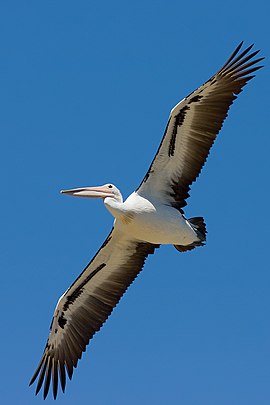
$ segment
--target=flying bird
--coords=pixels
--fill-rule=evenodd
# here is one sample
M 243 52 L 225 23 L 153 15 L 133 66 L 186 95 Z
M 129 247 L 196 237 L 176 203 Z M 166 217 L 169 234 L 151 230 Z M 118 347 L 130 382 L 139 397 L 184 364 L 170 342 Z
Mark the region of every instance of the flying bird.
M 177 104 L 171 111 L 165 132 L 157 152 L 147 172 L 138 188 L 124 201 L 118 188 L 111 183 L 95 187 L 85 187 L 62 191 L 63 194 L 88 198 L 101 198 L 109 211 L 115 218 L 112 230 L 99 250 L 83 271 L 58 301 L 52 320 L 49 337 L 40 362 L 31 380 L 30 385 L 37 379 L 36 395 L 44 385 L 43 395 L 45 400 L 51 384 L 54 398 L 57 398 L 58 384 L 65 392 L 66 374 L 71 379 L 73 371 L 92 337 L 99 330 L 130 285 L 142 269 L 148 255 L 153 253 L 162 244 L 172 244 L 180 252 L 189 251 L 206 243 L 206 227 L 203 217 L 186 218 L 183 209 L 189 196 L 190 187 L 200 173 L 215 139 L 222 126 L 231 105 L 248 81 L 255 76 L 251 74 L 261 68 L 258 64 L 263 58 L 255 58 L 259 51 L 251 52 L 252 45 L 241 51 L 243 41 L 235 50 L 223 67 L 204 84 Z

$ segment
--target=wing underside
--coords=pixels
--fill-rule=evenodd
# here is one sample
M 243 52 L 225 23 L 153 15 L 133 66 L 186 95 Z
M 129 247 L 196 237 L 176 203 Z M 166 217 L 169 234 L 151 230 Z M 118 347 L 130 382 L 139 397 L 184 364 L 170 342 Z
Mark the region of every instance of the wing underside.
M 255 58 L 259 51 L 251 52 L 252 45 L 241 52 L 242 42 L 236 49 L 222 68 L 204 84 L 175 106 L 171 112 L 163 138 L 156 155 L 149 169 L 137 191 L 141 195 L 153 195 L 181 210 L 186 204 L 186 200 L 189 196 L 190 185 L 195 181 L 204 165 L 216 137 L 221 128 L 226 117 L 230 106 L 249 80 L 254 77 L 253 73 L 261 67 L 257 65 L 263 58 Z
M 77 279 L 60 299 L 56 307 L 48 340 L 42 358 L 32 379 L 30 385 L 38 378 L 36 390 L 36 395 L 44 384 L 44 398 L 46 398 L 51 383 L 54 397 L 56 399 L 59 381 L 64 392 L 66 384 L 66 373 L 71 380 L 73 371 L 92 337 L 101 327 L 113 310 L 128 287 L 136 277 L 142 268 L 148 254 L 153 253 L 157 245 L 136 241 L 132 241 L 113 230 L 108 237 L 96 255 Z

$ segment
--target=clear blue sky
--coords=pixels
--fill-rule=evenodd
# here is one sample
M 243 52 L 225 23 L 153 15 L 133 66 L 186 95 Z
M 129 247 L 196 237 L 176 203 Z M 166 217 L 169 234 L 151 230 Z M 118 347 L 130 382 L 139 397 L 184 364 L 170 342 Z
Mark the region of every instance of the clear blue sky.
M 92 341 L 64 395 L 59 395 L 58 404 L 132 405 L 167 404 L 200 405 L 268 405 L 270 400 L 270 382 L 269 163 L 270 138 L 269 129 L 269 35 L 269 4 L 265 1 L 228 1 L 219 3 L 208 0 L 202 2 L 158 1 L 24 1 L 1 1 L 0 9 L 1 218 L 1 405 L 29 405 L 43 402 L 27 384 L 42 354 L 56 302 L 97 250 L 111 228 L 112 218 L 100 201 L 70 198 L 59 194 L 60 189 L 114 182 L 126 197 L 136 188 L 146 171 L 160 141 L 171 107 L 207 79 L 219 68 L 241 40 L 247 45 L 253 42 L 266 58 L 265 66 L 247 86 L 233 107 L 199 180 L 193 187 L 186 214 L 190 216 L 204 215 L 209 233 L 206 247 L 182 255 L 170 246 L 161 248 L 147 262 L 144 270 L 129 290 L 107 323 Z M 46 403 L 54 403 L 50 394 Z

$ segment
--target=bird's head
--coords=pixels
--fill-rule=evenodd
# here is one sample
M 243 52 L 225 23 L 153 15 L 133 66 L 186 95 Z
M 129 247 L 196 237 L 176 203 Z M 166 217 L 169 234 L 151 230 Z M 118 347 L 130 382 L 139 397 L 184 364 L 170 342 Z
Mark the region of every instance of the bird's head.
M 77 188 L 68 190 L 61 190 L 61 193 L 73 196 L 88 198 L 102 198 L 104 199 L 108 197 L 115 199 L 117 201 L 122 202 L 122 196 L 120 192 L 117 188 L 117 187 L 110 183 L 101 186 Z

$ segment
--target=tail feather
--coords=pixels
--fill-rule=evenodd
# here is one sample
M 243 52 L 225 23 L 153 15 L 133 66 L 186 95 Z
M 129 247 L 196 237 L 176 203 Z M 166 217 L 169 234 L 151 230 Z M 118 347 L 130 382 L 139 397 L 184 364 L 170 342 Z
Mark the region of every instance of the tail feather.
M 188 221 L 196 233 L 200 241 L 196 241 L 189 245 L 174 245 L 174 246 L 178 251 L 183 252 L 192 250 L 197 247 L 199 246 L 203 246 L 205 244 L 207 231 L 206 229 L 206 225 L 203 217 L 195 217 L 188 219 Z
M 206 239 L 207 230 L 206 229 L 206 225 L 203 217 L 192 217 L 194 218 L 190 218 L 188 221 L 196 232 L 198 237 L 203 241 L 207 240 Z

